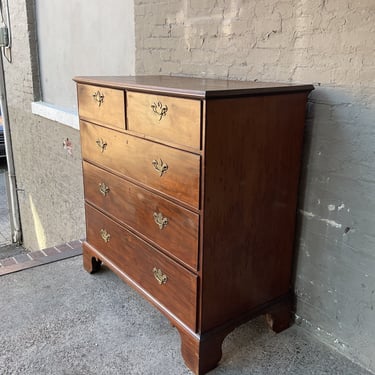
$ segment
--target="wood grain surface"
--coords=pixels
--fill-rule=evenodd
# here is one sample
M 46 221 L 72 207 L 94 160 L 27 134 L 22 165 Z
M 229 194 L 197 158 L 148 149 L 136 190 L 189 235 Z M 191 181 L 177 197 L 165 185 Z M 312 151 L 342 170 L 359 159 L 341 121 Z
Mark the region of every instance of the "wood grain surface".
M 176 259 L 194 269 L 198 268 L 198 241 L 199 215 L 190 211 L 132 183 L 83 161 L 84 185 L 84 191 L 86 200 L 97 207 L 108 215 L 128 226 Z M 154 218 L 154 213 L 160 214 L 169 221 L 163 228 L 159 227 Z M 109 190 L 104 196 L 99 187 L 103 182 Z
M 81 121 L 80 123 L 81 133 L 82 154 L 83 158 L 118 174 L 137 181 L 162 193 L 173 197 L 195 208 L 199 208 L 200 164 L 200 156 L 138 138 Z M 168 170 L 161 176 L 154 166 L 154 159 L 159 166 L 163 163 L 168 164 Z M 98 140 L 107 143 L 104 151 L 97 144 Z
M 156 250 L 145 242 L 92 207 L 85 204 L 87 228 L 87 241 L 101 253 L 109 259 L 143 289 L 152 295 L 163 305 L 175 315 L 191 329 L 195 330 L 196 326 L 197 292 L 197 277 L 192 273 Z M 153 273 L 154 268 L 160 270 L 168 278 L 165 284 L 160 285 Z M 104 229 L 110 236 L 109 241 L 104 243 L 100 233 Z
M 164 141 L 168 141 L 194 148 L 200 149 L 201 145 L 201 103 L 199 100 L 185 99 L 159 95 L 146 94 L 128 91 L 127 94 L 127 129 L 136 132 L 146 138 L 150 137 Z
M 125 98 L 123 90 L 110 89 L 96 86 L 79 84 L 77 85 L 78 103 L 80 118 L 106 125 L 107 126 L 120 129 L 125 129 Z M 99 102 L 94 99 L 96 92 L 103 96 L 102 102 L 99 106 Z

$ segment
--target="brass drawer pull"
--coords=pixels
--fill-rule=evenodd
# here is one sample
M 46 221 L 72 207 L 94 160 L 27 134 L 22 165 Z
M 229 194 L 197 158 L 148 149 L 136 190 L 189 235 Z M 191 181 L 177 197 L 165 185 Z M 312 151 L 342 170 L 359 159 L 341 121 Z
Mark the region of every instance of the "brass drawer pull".
M 100 138 L 96 140 L 96 143 L 99 148 L 100 148 L 102 153 L 104 152 L 104 151 L 107 147 L 107 143 L 101 138 Z
M 159 162 L 158 160 L 154 160 L 153 159 L 152 164 L 155 170 L 159 172 L 160 176 L 160 177 L 165 173 L 167 172 L 168 168 L 168 164 L 163 162 L 162 159 L 159 159 Z
M 99 107 L 103 104 L 104 100 L 104 94 L 102 94 L 99 90 L 92 95 L 95 101 L 98 105 Z
M 110 235 L 105 229 L 101 229 L 100 232 L 101 237 L 105 243 L 108 243 L 110 239 Z
M 168 218 L 163 216 L 161 212 L 157 213 L 158 212 L 154 212 L 153 215 L 155 223 L 158 225 L 160 230 L 162 230 L 168 223 Z
M 165 284 L 167 283 L 168 279 L 167 275 L 163 274 L 162 270 L 155 267 L 153 269 L 153 273 L 155 278 L 158 282 L 160 285 Z
M 107 185 L 104 184 L 106 183 L 99 183 L 99 190 L 102 195 L 105 196 L 109 193 L 110 189 Z
M 159 120 L 160 122 L 162 118 L 166 116 L 168 110 L 168 106 L 167 105 L 163 105 L 160 101 L 156 103 L 154 102 L 151 106 L 151 107 L 154 113 L 159 116 Z

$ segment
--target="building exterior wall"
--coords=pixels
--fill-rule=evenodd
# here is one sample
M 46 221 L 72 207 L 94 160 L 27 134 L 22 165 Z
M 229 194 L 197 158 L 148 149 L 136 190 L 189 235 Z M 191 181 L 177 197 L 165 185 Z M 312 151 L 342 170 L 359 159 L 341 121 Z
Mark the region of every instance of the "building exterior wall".
M 136 58 L 136 73 L 141 74 L 166 74 L 299 83 L 313 83 L 316 89 L 311 94 L 307 112 L 306 131 L 298 217 L 299 228 L 296 246 L 295 287 L 297 298 L 296 315 L 298 323 L 357 362 L 374 371 L 375 323 L 375 230 L 375 41 L 374 35 L 375 5 L 374 0 L 270 0 L 264 1 L 246 0 L 135 0 Z
M 39 57 L 37 43 L 36 1 L 16 0 L 10 3 L 11 24 L 13 43 L 12 50 L 13 62 L 10 64 L 4 60 L 4 64 L 9 110 L 11 132 L 15 164 L 24 246 L 29 249 L 36 250 L 56 245 L 85 237 L 85 228 L 79 130 L 31 113 L 31 102 L 43 100 L 39 72 Z M 134 74 L 134 48 L 129 53 L 129 61 L 124 62 L 122 74 Z M 113 25 L 118 32 L 122 32 L 134 37 L 134 24 L 125 23 L 119 26 Z M 94 13 L 84 14 L 85 25 L 95 25 Z M 56 73 L 63 80 L 69 80 L 72 91 L 70 95 L 74 98 L 76 93 L 70 77 L 61 77 L 61 73 Z M 86 41 L 92 48 L 96 48 L 97 37 L 92 32 L 92 39 Z M 103 69 L 105 59 L 99 62 L 91 61 L 92 65 L 98 65 L 98 70 Z M 82 75 L 93 73 L 82 66 L 82 70 L 75 73 Z M 71 151 L 62 145 L 68 139 L 72 146 Z M 116 56 L 109 56 L 114 59 L 122 57 L 123 50 Z M 53 68 L 55 62 L 52 55 L 49 62 Z M 100 3 L 89 7 L 102 7 Z M 79 34 L 79 26 L 74 29 Z M 128 12 L 134 12 L 131 6 Z M 62 41 L 55 40 L 56 45 Z M 64 61 L 69 65 L 69 60 Z M 63 41 L 65 36 L 61 35 Z M 105 48 L 101 50 L 105 53 Z
M 85 234 L 82 199 L 83 195 L 78 131 L 32 114 L 31 109 L 31 103 L 40 97 L 38 73 L 36 41 L 36 34 L 33 2 L 16 1 L 11 4 L 12 35 L 13 39 L 12 55 L 13 59 L 12 65 L 4 61 L 4 63 L 12 142 L 15 164 L 24 246 L 29 249 L 35 250 L 59 244 L 70 240 L 82 238 Z M 65 138 L 70 138 L 73 145 L 73 156 L 68 155 L 62 145 Z

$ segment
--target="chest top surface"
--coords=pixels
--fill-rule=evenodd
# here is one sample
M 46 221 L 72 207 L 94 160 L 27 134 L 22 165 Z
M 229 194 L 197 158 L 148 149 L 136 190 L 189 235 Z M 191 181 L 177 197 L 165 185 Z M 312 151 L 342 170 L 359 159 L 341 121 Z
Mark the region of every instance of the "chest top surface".
M 75 82 L 115 88 L 162 93 L 173 95 L 197 98 L 211 98 L 232 97 L 248 95 L 270 94 L 288 92 L 304 92 L 313 90 L 313 85 L 295 85 L 284 83 L 249 81 L 227 80 L 204 78 L 165 76 L 153 76 L 78 76 L 74 78 Z

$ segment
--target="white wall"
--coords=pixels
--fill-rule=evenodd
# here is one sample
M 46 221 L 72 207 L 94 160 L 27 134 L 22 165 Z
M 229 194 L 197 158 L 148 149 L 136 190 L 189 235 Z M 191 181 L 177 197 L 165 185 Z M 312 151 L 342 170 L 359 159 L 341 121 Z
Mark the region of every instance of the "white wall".
M 135 70 L 134 13 L 133 0 L 127 0 L 36 0 L 36 9 L 41 81 L 42 96 L 43 101 L 70 110 L 76 109 L 76 98 L 75 85 L 71 78 L 77 75 L 133 75 Z

